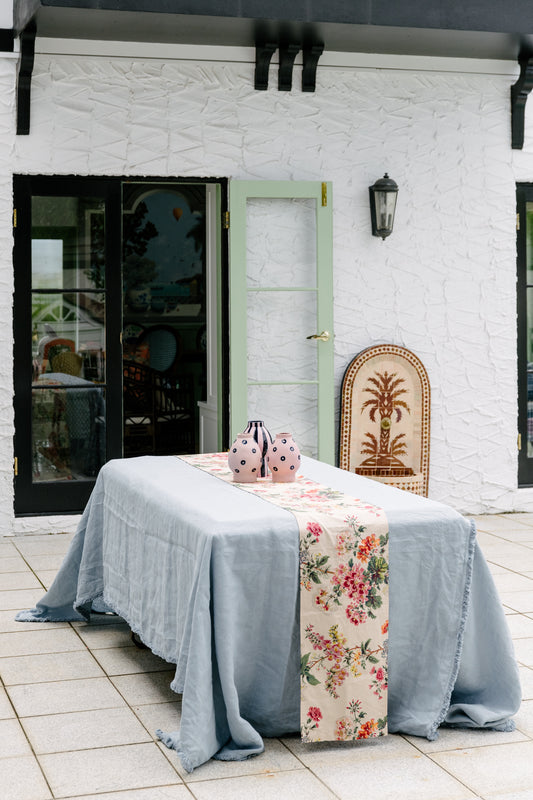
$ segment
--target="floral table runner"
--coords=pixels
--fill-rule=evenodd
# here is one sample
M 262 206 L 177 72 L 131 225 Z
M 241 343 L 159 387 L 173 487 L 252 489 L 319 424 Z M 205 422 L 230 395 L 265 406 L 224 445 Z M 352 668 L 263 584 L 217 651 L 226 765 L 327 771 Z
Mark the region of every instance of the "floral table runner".
M 266 477 L 254 483 L 235 483 L 227 462 L 227 453 L 178 456 L 184 461 L 292 512 L 298 522 L 300 538 L 301 733 L 303 741 L 353 740 L 376 737 L 387 734 L 388 564 L 388 524 L 383 510 L 301 476 L 293 483 L 274 483 Z

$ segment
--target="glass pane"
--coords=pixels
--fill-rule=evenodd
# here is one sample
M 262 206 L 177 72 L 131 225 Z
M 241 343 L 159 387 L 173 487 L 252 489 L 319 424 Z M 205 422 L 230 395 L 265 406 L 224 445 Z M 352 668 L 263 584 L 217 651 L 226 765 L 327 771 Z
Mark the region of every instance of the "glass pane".
M 247 307 L 247 364 L 249 381 L 317 380 L 317 342 L 306 338 L 307 334 L 315 333 L 316 307 L 316 292 L 286 292 L 249 292 Z
M 315 201 L 311 199 L 272 199 L 254 198 L 247 201 L 247 284 L 249 288 L 268 287 L 301 287 L 312 288 L 316 287 L 316 209 Z
M 103 387 L 97 387 L 85 380 L 66 374 L 62 376 L 41 377 L 32 390 L 32 460 L 33 482 L 94 479 L 105 460 L 105 393 Z
M 316 458 L 318 451 L 317 437 L 318 409 L 318 392 L 317 385 L 298 385 L 270 386 L 248 386 L 248 413 L 249 419 L 260 419 L 264 421 L 265 425 L 273 436 L 277 433 L 286 431 L 292 433 L 295 440 L 299 447 L 302 454 Z
M 197 449 L 199 422 L 198 401 L 206 399 L 207 354 L 206 347 L 206 254 L 205 249 L 206 191 L 203 185 L 130 183 L 123 185 L 123 323 L 124 456 L 149 454 L 190 453 Z
M 32 372 L 34 382 L 47 373 L 70 375 L 98 383 L 105 381 L 105 300 L 103 292 L 78 292 L 46 293 L 34 292 L 32 296 L 32 349 L 33 367 Z
M 104 203 L 102 199 L 72 197 L 49 197 L 37 196 L 32 198 L 32 289 L 104 289 L 105 244 L 104 237 Z
M 527 450 L 528 458 L 533 458 L 533 288 L 527 288 L 527 330 L 526 334 L 527 352 L 527 433 L 528 445 Z
M 527 268 L 526 277 L 527 285 L 533 285 L 533 202 L 526 202 L 526 260 Z

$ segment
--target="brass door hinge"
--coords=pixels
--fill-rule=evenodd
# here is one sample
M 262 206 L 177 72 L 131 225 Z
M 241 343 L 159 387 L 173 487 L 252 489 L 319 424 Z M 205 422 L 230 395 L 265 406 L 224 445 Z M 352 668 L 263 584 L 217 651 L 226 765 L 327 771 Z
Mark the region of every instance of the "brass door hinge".
M 327 206 L 327 184 L 326 182 L 322 182 L 322 206 L 325 207 Z
M 518 212 L 516 215 L 516 230 L 519 231 L 520 229 L 520 215 Z
M 230 215 L 229 211 L 225 211 L 222 215 L 222 223 L 223 229 L 229 229 L 230 225 Z
M 19 476 L 18 475 L 18 457 L 14 457 L 13 465 L 13 469 L 15 477 Z
M 16 228 L 17 226 L 17 210 L 15 207 L 13 210 L 13 228 Z
M 519 433 L 517 439 L 517 447 L 519 451 L 521 450 L 522 446 L 522 440 L 521 433 Z

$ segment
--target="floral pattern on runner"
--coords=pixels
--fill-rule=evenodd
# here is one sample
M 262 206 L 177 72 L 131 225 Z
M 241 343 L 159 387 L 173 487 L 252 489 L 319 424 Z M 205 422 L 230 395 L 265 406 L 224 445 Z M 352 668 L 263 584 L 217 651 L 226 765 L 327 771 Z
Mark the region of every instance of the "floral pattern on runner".
M 225 453 L 179 456 L 182 460 L 236 485 L 292 512 L 298 521 L 300 541 L 301 734 L 303 741 L 354 740 L 376 737 L 387 734 L 388 579 L 388 527 L 385 515 L 381 509 L 298 475 L 294 483 L 278 484 L 266 478 L 247 484 L 235 483 Z

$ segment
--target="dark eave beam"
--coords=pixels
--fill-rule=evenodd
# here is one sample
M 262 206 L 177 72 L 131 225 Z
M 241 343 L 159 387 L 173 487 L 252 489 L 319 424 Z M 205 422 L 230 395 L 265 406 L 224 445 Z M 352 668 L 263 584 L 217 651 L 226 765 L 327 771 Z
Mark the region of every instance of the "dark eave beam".
M 20 35 L 20 57 L 17 84 L 17 126 L 16 133 L 19 135 L 28 135 L 30 131 L 30 113 L 31 91 L 31 82 L 34 63 L 36 28 L 36 24 L 33 18 L 26 26 Z
M 528 96 L 533 86 L 533 53 L 520 54 L 519 61 L 521 70 L 520 75 L 517 81 L 511 88 L 511 117 L 512 139 L 512 149 L 522 149 L 524 141 L 525 109 Z
M 256 45 L 256 60 L 254 86 L 255 90 L 264 90 L 268 89 L 269 70 L 271 60 L 274 53 L 277 48 L 277 44 L 272 42 L 265 43 Z

